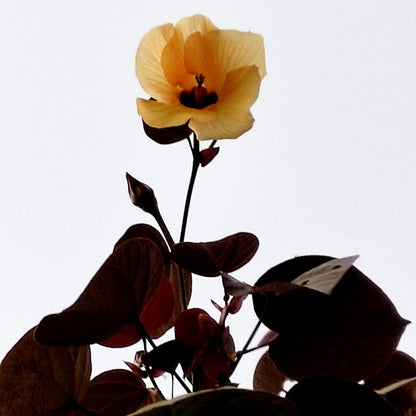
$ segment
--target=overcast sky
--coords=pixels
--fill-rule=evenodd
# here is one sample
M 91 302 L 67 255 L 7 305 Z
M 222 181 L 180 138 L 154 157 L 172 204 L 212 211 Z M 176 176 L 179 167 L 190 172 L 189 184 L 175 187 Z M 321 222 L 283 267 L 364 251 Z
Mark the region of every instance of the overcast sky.
M 358 0 L 182 1 L 34 0 L 0 1 L 0 248 L 1 274 L 0 357 L 4 356 L 23 334 L 47 314 L 57 312 L 72 304 L 109 254 L 115 242 L 132 223 L 145 222 L 155 225 L 150 217 L 130 205 L 124 176 L 126 171 L 154 188 L 165 220 L 177 240 L 192 156 L 185 142 L 165 147 L 155 144 L 144 135 L 135 107 L 136 96 L 146 97 L 134 75 L 134 57 L 139 40 L 152 27 L 198 13 L 206 14 L 219 27 L 262 33 L 265 41 L 267 71 L 258 100 L 252 109 L 256 121 L 252 130 L 236 140 L 220 142 L 220 155 L 198 175 L 189 222 L 188 240 L 197 241 L 215 240 L 239 231 L 250 231 L 260 238 L 260 248 L 253 261 L 233 275 L 252 284 L 271 266 L 299 254 L 325 254 L 338 257 L 360 254 L 356 265 L 387 293 L 403 317 L 416 322 L 415 294 L 416 204 L 416 0 Z M 116 367 L 123 368 L 122 360 L 132 360 L 138 346 L 117 351 L 94 346 L 94 373 Z M 217 319 L 209 298 L 221 301 L 220 281 L 195 277 L 193 306 L 203 307 Z M 243 345 L 255 323 L 249 299 L 240 314 L 229 320 L 238 349 Z M 408 326 L 399 348 L 416 357 L 416 324 Z M 247 358 L 235 381 L 247 386 L 256 358 Z

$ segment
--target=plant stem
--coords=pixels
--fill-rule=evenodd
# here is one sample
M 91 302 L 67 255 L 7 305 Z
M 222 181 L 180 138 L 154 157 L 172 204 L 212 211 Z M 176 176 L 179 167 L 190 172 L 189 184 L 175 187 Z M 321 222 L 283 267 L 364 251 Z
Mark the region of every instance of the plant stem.
M 240 351 L 236 360 L 233 364 L 231 370 L 230 376 L 232 375 L 240 361 L 243 355 L 249 351 L 249 346 L 255 335 L 260 327 L 262 323 L 262 319 L 266 310 L 268 305 L 269 299 L 270 298 L 266 297 L 266 301 L 261 314 L 260 313 L 259 319 L 255 326 L 246 343 L 244 346 L 242 351 Z M 256 349 L 255 347 L 253 350 Z
M 181 229 L 180 238 L 180 242 L 184 242 L 189 210 L 190 204 L 194 185 L 198 169 L 200 165 L 199 146 L 199 142 L 194 132 L 193 137 L 193 143 L 192 152 L 193 158 L 192 169 L 189 183 L 186 197 Z
M 199 143 L 195 133 L 193 135 L 193 147 L 188 137 L 188 142 L 190 146 L 192 153 L 192 157 L 193 157 L 191 174 L 186 197 L 183 215 L 182 220 L 181 230 L 179 242 L 183 242 L 185 240 L 185 236 L 190 205 L 193 190 L 199 166 L 200 166 Z M 187 304 L 186 293 L 182 268 L 180 268 L 180 276 L 181 292 L 183 304 L 185 309 L 187 308 Z
M 242 350 L 238 355 L 238 356 L 235 362 L 233 363 L 231 373 L 230 375 L 234 372 L 241 359 L 244 354 L 248 352 L 249 346 L 254 337 L 258 330 L 262 322 L 259 320 L 253 330 L 247 341 Z
M 139 319 L 136 319 L 136 324 L 140 333 L 142 334 L 143 338 L 149 342 L 153 349 L 157 348 L 156 344 L 154 342 L 147 332 L 145 328 Z M 187 393 L 191 393 L 191 391 L 189 388 L 176 372 L 171 373 L 181 385 Z M 160 391 L 160 389 L 159 388 L 155 386 L 156 389 Z M 154 382 L 154 378 L 153 380 L 151 379 L 152 383 Z
M 171 247 L 172 247 L 174 243 L 174 241 L 159 211 L 158 209 L 157 212 L 154 216 L 170 248 Z

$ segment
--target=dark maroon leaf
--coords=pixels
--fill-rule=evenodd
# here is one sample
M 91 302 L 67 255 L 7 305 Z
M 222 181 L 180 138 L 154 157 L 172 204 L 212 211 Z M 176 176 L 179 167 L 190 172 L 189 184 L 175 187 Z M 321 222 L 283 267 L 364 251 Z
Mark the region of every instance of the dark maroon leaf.
M 218 147 L 209 147 L 209 148 L 202 150 L 200 153 L 201 166 L 204 167 L 206 166 L 216 157 L 219 152 L 220 148 Z
M 135 344 L 142 336 L 140 330 L 135 322 L 129 321 L 119 327 L 115 333 L 105 338 L 99 342 L 102 345 L 108 347 L 115 348 L 127 346 Z
M 170 373 L 174 372 L 179 363 L 189 360 L 194 352 L 194 348 L 190 347 L 183 342 L 176 339 L 177 340 L 172 340 L 160 345 L 148 353 L 143 355 L 142 360 L 143 364 L 152 368 L 162 370 Z
M 366 386 L 375 390 L 379 390 L 385 387 L 395 383 L 401 380 L 409 379 L 416 376 L 416 363 L 415 359 L 405 353 L 397 350 L 392 357 L 380 371 L 365 381 Z
M 134 322 L 140 315 L 146 305 L 155 294 L 163 276 L 164 268 L 164 261 L 160 250 L 153 242 L 145 238 L 135 238 L 127 241 L 119 246 L 103 265 L 74 304 L 59 314 L 49 315 L 42 320 L 36 331 L 36 338 L 39 342 L 49 345 L 82 345 L 100 342 L 116 334 L 119 329 L 129 322 Z
M 186 242 L 175 244 L 172 248 L 172 258 L 178 265 L 194 273 L 204 276 L 211 277 L 218 276 L 221 271 L 229 273 L 241 267 L 251 260 L 258 248 L 258 240 L 256 236 L 250 233 L 241 232 L 213 242 L 199 243 Z
M 394 406 L 398 411 L 398 415 L 412 415 L 416 414 L 416 380 L 412 381 L 389 392 L 385 396 L 386 400 Z
M 262 322 L 271 329 L 279 333 L 279 337 L 270 344 L 270 355 L 280 371 L 291 378 L 298 379 L 318 375 L 328 375 L 358 381 L 379 371 L 392 356 L 405 326 L 408 322 L 403 320 L 385 294 L 356 268 L 351 267 L 329 296 L 307 288 L 290 291 L 278 296 L 264 296 L 254 293 L 253 298 L 255 310 Z M 273 268 L 260 278 L 255 287 L 277 281 L 290 282 L 303 273 L 332 258 L 323 256 L 301 256 L 285 262 Z
M 185 271 L 181 274 L 178 266 L 171 261 L 167 246 L 159 232 L 152 227 L 144 224 L 139 224 L 129 228 L 116 244 L 113 253 L 99 270 L 76 302 L 61 313 L 47 316 L 40 323 L 36 332 L 36 337 L 38 341 L 48 345 L 83 345 L 97 342 L 110 347 L 122 347 L 136 343 L 142 336 L 140 321 L 152 338 L 157 338 L 173 326 L 176 318 L 185 307 L 182 294 L 182 278 L 187 304 L 191 294 L 191 274 Z
M 231 314 L 235 314 L 239 312 L 245 299 L 246 299 L 246 296 L 234 296 L 231 300 L 227 308 L 227 311 Z
M 181 363 L 186 376 L 194 373 L 194 379 L 193 386 L 198 390 L 227 384 L 232 362 L 235 357 L 235 350 L 234 343 L 229 333 L 228 329 L 214 321 L 205 311 L 196 308 L 182 312 L 177 319 L 175 326 L 175 331 L 176 339 L 181 341 L 188 346 L 193 348 L 193 356 L 184 355 L 184 359 Z
M 114 250 L 122 244 L 128 240 L 141 237 L 149 239 L 158 246 L 166 263 L 170 260 L 169 250 L 166 244 L 164 239 L 158 230 L 151 226 L 147 224 L 136 224 L 129 227 L 123 235 L 116 243 L 114 247 Z
M 143 121 L 144 130 L 147 136 L 156 142 L 163 145 L 168 144 L 172 144 L 182 140 L 188 138 L 192 132 L 188 126 L 188 122 L 183 125 L 164 128 L 158 128 L 152 127 L 147 124 Z
M 213 334 L 217 334 L 219 330 L 219 326 L 204 310 L 197 308 L 193 308 L 182 312 L 178 317 L 175 324 L 175 333 L 176 339 L 181 341 L 190 346 L 198 346 L 210 339 Z
M 253 386 L 254 390 L 259 391 L 270 392 L 268 393 L 278 394 L 282 392 L 284 383 L 288 378 L 278 371 L 274 363 L 271 359 L 268 352 L 265 352 L 257 364 L 254 374 L 253 381 Z
M 163 275 L 169 278 L 170 286 L 163 280 L 159 286 L 155 297 L 142 312 L 141 318 L 148 322 L 150 317 L 153 323 L 149 328 L 145 325 L 148 332 L 153 334 L 152 337 L 156 338 L 161 335 L 169 328 L 173 326 L 178 314 L 184 310 L 189 302 L 192 290 L 192 277 L 190 272 L 180 269 L 175 263 L 171 261 L 169 250 L 161 234 L 152 226 L 145 224 L 137 224 L 130 227 L 115 245 L 116 248 L 123 243 L 128 240 L 139 237 L 148 238 L 158 246 L 162 254 L 165 264 Z M 155 327 L 157 319 L 165 321 L 165 325 L 161 326 L 154 333 L 151 329 Z M 183 303 L 182 288 L 181 280 L 183 280 L 183 288 L 185 289 L 186 305 Z M 173 291 L 174 295 L 171 299 L 167 297 L 169 291 Z M 163 316 L 162 311 L 164 311 L 164 316 L 170 313 L 170 319 L 166 320 Z M 158 311 L 158 318 L 153 312 Z M 169 312 L 173 302 L 173 310 Z M 152 313 L 156 318 L 151 318 Z
M 86 392 L 89 382 L 91 370 L 90 350 L 88 346 L 78 347 L 51 347 L 39 344 L 34 338 L 34 330 L 32 329 L 17 343 L 1 362 L 0 369 L 0 415 L 17 415 L 34 416 L 52 414 L 63 416 L 70 414 L 76 415 L 76 404 Z
M 114 416 L 127 415 L 145 405 L 148 404 L 148 391 L 142 380 L 130 371 L 118 369 L 105 372 L 99 375 L 92 380 L 86 393 L 81 402 L 81 406 L 89 411 L 102 416 Z
M 315 377 L 302 380 L 297 384 L 287 393 L 286 398 L 296 403 L 302 416 L 374 416 L 398 416 L 394 408 L 385 400 L 381 396 L 369 389 L 356 383 L 332 377 Z

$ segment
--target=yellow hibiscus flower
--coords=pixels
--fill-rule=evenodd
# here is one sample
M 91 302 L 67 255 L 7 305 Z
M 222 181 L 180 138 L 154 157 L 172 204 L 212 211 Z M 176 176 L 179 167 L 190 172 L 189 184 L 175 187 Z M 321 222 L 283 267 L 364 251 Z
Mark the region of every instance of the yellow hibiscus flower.
M 153 28 L 144 37 L 139 45 L 136 56 L 136 74 L 142 88 L 155 100 L 137 99 L 138 112 L 146 124 L 155 128 L 164 128 L 188 124 L 199 140 L 236 138 L 251 128 L 254 120 L 250 108 L 257 98 L 261 80 L 266 75 L 263 37 L 257 34 L 232 30 L 219 30 L 206 16 L 197 15 L 180 20 L 176 25 L 167 24 Z

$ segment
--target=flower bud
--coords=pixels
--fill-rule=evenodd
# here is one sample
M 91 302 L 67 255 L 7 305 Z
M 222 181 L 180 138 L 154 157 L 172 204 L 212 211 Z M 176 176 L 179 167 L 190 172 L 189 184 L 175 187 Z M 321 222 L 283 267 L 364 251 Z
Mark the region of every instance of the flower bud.
M 126 179 L 127 179 L 129 195 L 131 200 L 134 205 L 151 214 L 154 216 L 157 216 L 159 211 L 157 201 L 155 197 L 154 192 L 149 186 L 139 181 L 130 175 L 131 174 L 126 173 Z

